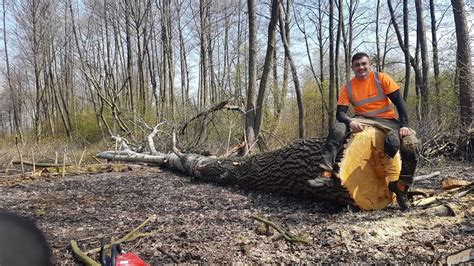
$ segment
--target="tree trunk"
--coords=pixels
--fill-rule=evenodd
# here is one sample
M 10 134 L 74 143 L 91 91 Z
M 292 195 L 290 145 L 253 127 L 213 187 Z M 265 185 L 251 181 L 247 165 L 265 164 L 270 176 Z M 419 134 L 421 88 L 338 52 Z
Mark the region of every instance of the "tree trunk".
M 428 122 L 429 114 L 429 98 L 428 75 L 429 69 L 426 39 L 426 36 L 424 24 L 424 19 L 422 1 L 420 0 L 415 0 L 416 11 L 417 15 L 417 37 L 420 47 L 422 70 L 422 82 L 419 86 L 420 90 L 421 102 L 421 116 L 422 122 Z
M 257 68 L 256 70 L 257 51 L 256 53 L 257 45 L 257 35 L 256 6 L 256 0 L 248 0 L 249 30 L 249 53 L 248 57 L 249 63 L 249 77 L 247 93 L 246 118 L 245 124 L 245 128 L 247 143 L 248 147 L 246 152 L 250 151 L 256 140 L 255 127 L 254 129 L 255 115 L 256 93 L 256 76 Z
M 376 46 L 376 70 L 379 72 L 381 72 L 381 61 L 380 44 L 379 29 L 380 5 L 380 0 L 377 0 L 376 5 L 376 13 L 375 26 Z
M 208 42 L 208 36 L 206 32 L 209 30 L 207 23 L 207 17 L 206 19 L 207 14 L 206 9 L 209 2 L 205 0 L 201 0 L 199 5 L 200 9 L 200 31 L 201 29 L 200 36 L 200 61 L 201 71 L 200 75 L 201 79 L 200 86 L 200 98 L 199 105 L 200 109 L 205 108 L 207 104 L 207 100 L 209 91 L 208 66 L 207 50 L 209 49 Z
M 305 41 L 306 54 L 308 58 L 309 63 L 311 72 L 318 88 L 319 92 L 321 96 L 321 131 L 323 132 L 325 131 L 326 121 L 325 116 L 328 112 L 328 108 L 326 102 L 323 89 L 323 85 L 321 81 L 316 74 L 316 70 L 315 70 L 311 54 L 311 52 L 306 31 L 305 22 L 303 18 L 302 21 L 302 28 L 299 24 L 297 18 L 296 20 L 296 24 L 302 33 Z M 336 66 L 337 68 L 337 64 L 336 62 Z
M 283 26 L 284 25 L 283 16 L 284 18 L 283 11 L 283 7 L 280 3 L 280 19 L 279 17 L 280 23 L 280 32 L 282 41 L 284 46 L 285 54 L 288 59 L 290 66 L 296 94 L 298 110 L 299 138 L 305 139 L 305 126 L 304 121 L 305 113 L 303 103 L 301 90 L 298 77 L 296 67 L 293 58 L 291 54 L 289 45 L 288 40 L 286 36 L 286 31 Z M 289 9 L 286 14 L 288 16 Z
M 467 129 L 472 126 L 472 122 L 473 88 L 474 90 L 472 68 L 470 40 L 465 8 L 464 0 L 451 0 L 451 5 L 452 3 L 456 30 L 457 43 L 456 64 L 459 75 L 459 94 L 460 108 L 461 126 Z
M 404 0 L 403 3 L 403 16 L 404 38 L 404 44 L 399 41 L 400 45 L 401 46 L 404 53 L 405 65 L 405 81 L 403 95 L 405 102 L 407 101 L 410 84 L 410 78 L 411 74 L 410 65 L 409 39 L 408 18 L 409 17 L 408 10 L 408 0 Z M 392 15 L 392 20 L 394 24 L 394 28 L 396 23 Z M 398 32 L 396 36 L 400 35 Z M 401 41 L 401 37 L 397 37 L 400 39 Z M 390 6 L 390 1 L 389 4 Z
M 405 43 L 403 40 L 399 29 L 398 24 L 395 18 L 394 10 L 391 3 L 391 0 L 387 0 L 388 5 L 391 17 L 392 24 L 396 33 L 397 39 L 400 46 L 405 55 L 405 60 L 409 59 L 410 64 L 414 70 L 415 74 L 416 87 L 417 93 L 420 91 L 420 87 L 422 83 L 421 78 L 422 74 L 420 72 L 419 66 L 417 62 L 413 56 L 412 57 L 409 50 L 408 37 L 409 30 L 408 27 L 408 10 L 406 0 L 404 0 L 404 25 Z M 406 68 L 406 77 L 405 84 L 404 99 L 406 100 L 408 94 L 409 80 L 409 74 L 410 72 L 408 68 Z
M 333 24 L 334 18 L 333 20 L 334 12 L 334 0 L 329 0 L 329 63 L 329 96 L 328 100 L 329 104 L 328 105 L 329 109 L 328 120 L 328 126 L 329 130 L 333 129 L 335 118 L 335 99 L 334 64 L 334 33 Z M 346 63 L 347 61 L 347 55 L 348 51 L 346 48 Z M 346 75 L 346 80 L 348 80 L 347 77 L 347 72 Z
M 278 22 L 279 8 L 278 9 L 279 0 L 272 0 L 271 13 L 271 17 L 270 22 L 268 28 L 268 35 L 266 56 L 258 92 L 256 108 L 254 129 L 257 140 L 259 137 L 260 130 L 263 119 L 264 101 L 268 78 L 273 64 L 273 55 L 275 48 L 275 30 Z
M 133 60 L 132 55 L 131 32 L 130 27 L 131 29 L 130 14 L 131 4 L 127 1 L 124 8 L 125 10 L 125 22 L 126 36 L 127 58 L 127 77 L 128 93 L 127 91 L 128 97 L 128 105 L 132 114 L 135 116 L 135 105 L 134 96 L 135 94 L 133 86 L 133 67 L 132 62 Z
M 324 52 L 323 29 L 323 15 L 324 11 L 321 2 L 322 0 L 318 0 L 317 27 L 317 39 L 319 55 L 319 66 L 320 76 L 321 90 L 324 91 L 325 78 L 324 77 Z M 326 125 L 326 115 L 323 113 L 325 112 L 330 120 L 330 109 L 328 105 L 324 104 L 326 108 L 322 107 L 323 118 L 321 122 L 321 127 L 325 133 Z M 321 97 L 323 98 L 325 97 L 323 93 L 321 93 Z M 333 126 L 331 123 L 327 123 L 329 125 Z M 323 103 L 326 100 L 322 99 Z
M 19 135 L 21 143 L 24 144 L 23 135 L 21 129 L 20 113 L 20 109 L 18 101 L 18 92 L 14 88 L 12 84 L 10 70 L 10 66 L 8 52 L 7 34 L 6 27 L 6 13 L 5 0 L 2 0 L 3 20 L 3 30 L 4 48 L 6 68 L 7 72 L 6 75 L 11 98 L 13 107 L 13 125 L 12 132 L 14 129 L 15 133 Z
M 398 179 L 401 166 L 399 155 L 389 161 L 383 153 L 383 144 L 385 136 L 383 131 L 371 125 L 367 125 L 366 130 L 351 137 L 338 162 L 339 173 L 334 173 L 332 177 L 334 184 L 330 186 L 312 187 L 308 185 L 307 181 L 321 175 L 321 170 L 318 166 L 324 144 L 321 139 L 314 139 L 298 140 L 283 148 L 269 152 L 243 158 L 225 158 L 207 157 L 196 154 L 183 154 L 173 147 L 175 153 L 167 154 L 159 153 L 141 154 L 131 151 L 126 144 L 122 143 L 124 150 L 119 152 L 111 151 L 98 153 L 97 157 L 110 160 L 150 163 L 182 172 L 198 180 L 225 185 L 236 185 L 240 187 L 255 190 L 295 195 L 326 200 L 343 205 L 353 205 L 365 210 L 385 208 L 389 204 L 393 202 L 393 195 L 387 189 L 388 182 Z
M 431 30 L 432 40 L 431 40 L 433 52 L 433 65 L 435 84 L 435 93 L 436 97 L 435 104 L 435 117 L 439 119 L 441 114 L 440 111 L 440 83 L 439 74 L 440 74 L 438 58 L 438 52 L 437 31 L 436 18 L 435 11 L 434 0 L 430 0 L 429 2 L 430 8 L 431 26 Z
M 347 83 L 350 80 L 351 74 L 351 61 L 352 53 L 353 31 L 353 25 L 354 23 L 353 18 L 355 11 L 356 8 L 354 6 L 354 0 L 349 0 L 348 7 L 348 16 L 347 31 L 343 30 L 342 34 L 343 36 L 343 43 L 345 51 L 345 72 L 346 77 L 345 79 Z M 358 2 L 356 2 L 357 6 Z

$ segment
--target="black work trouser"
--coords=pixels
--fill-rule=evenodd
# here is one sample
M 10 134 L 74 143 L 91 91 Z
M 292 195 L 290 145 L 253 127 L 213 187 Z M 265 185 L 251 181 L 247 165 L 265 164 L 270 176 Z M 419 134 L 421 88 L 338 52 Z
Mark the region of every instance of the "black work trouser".
M 413 179 L 418 159 L 418 149 L 417 145 L 418 141 L 414 134 L 404 137 L 400 141 L 399 131 L 400 125 L 398 121 L 394 120 L 379 118 L 363 118 L 375 121 L 392 129 L 386 135 L 384 143 L 384 152 L 388 157 L 393 158 L 398 151 L 400 151 L 402 165 L 399 180 L 400 183 L 410 186 L 413 184 Z M 336 122 L 333 129 L 329 134 L 326 140 L 321 163 L 332 168 L 334 166 L 336 158 L 343 146 L 344 141 L 351 133 L 349 127 L 345 124 L 340 122 Z

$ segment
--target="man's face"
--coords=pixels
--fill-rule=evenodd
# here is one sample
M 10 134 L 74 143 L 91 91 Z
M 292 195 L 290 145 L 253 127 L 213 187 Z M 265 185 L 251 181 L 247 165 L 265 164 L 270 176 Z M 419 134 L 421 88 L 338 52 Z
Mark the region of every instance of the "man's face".
M 352 63 L 352 70 L 354 71 L 356 78 L 365 80 L 366 78 L 367 80 L 370 70 L 370 59 L 367 57 L 362 57 L 362 58 L 355 60 Z

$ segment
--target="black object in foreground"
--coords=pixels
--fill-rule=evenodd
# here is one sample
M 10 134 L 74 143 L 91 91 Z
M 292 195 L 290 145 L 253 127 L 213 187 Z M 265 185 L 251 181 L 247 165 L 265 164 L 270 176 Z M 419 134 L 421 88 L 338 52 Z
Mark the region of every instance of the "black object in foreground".
M 32 221 L 17 215 L 0 211 L 0 265 L 16 265 L 20 266 L 25 265 L 35 265 L 39 266 L 46 265 L 51 265 L 50 250 L 47 241 L 42 233 Z

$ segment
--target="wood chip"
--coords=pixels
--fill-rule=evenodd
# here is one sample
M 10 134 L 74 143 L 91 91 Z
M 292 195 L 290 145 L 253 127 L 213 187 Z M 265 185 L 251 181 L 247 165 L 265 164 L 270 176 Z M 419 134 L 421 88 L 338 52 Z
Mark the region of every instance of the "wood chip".
M 442 187 L 444 190 L 448 190 L 461 187 L 470 185 L 470 182 L 464 180 L 449 178 L 442 181 Z

